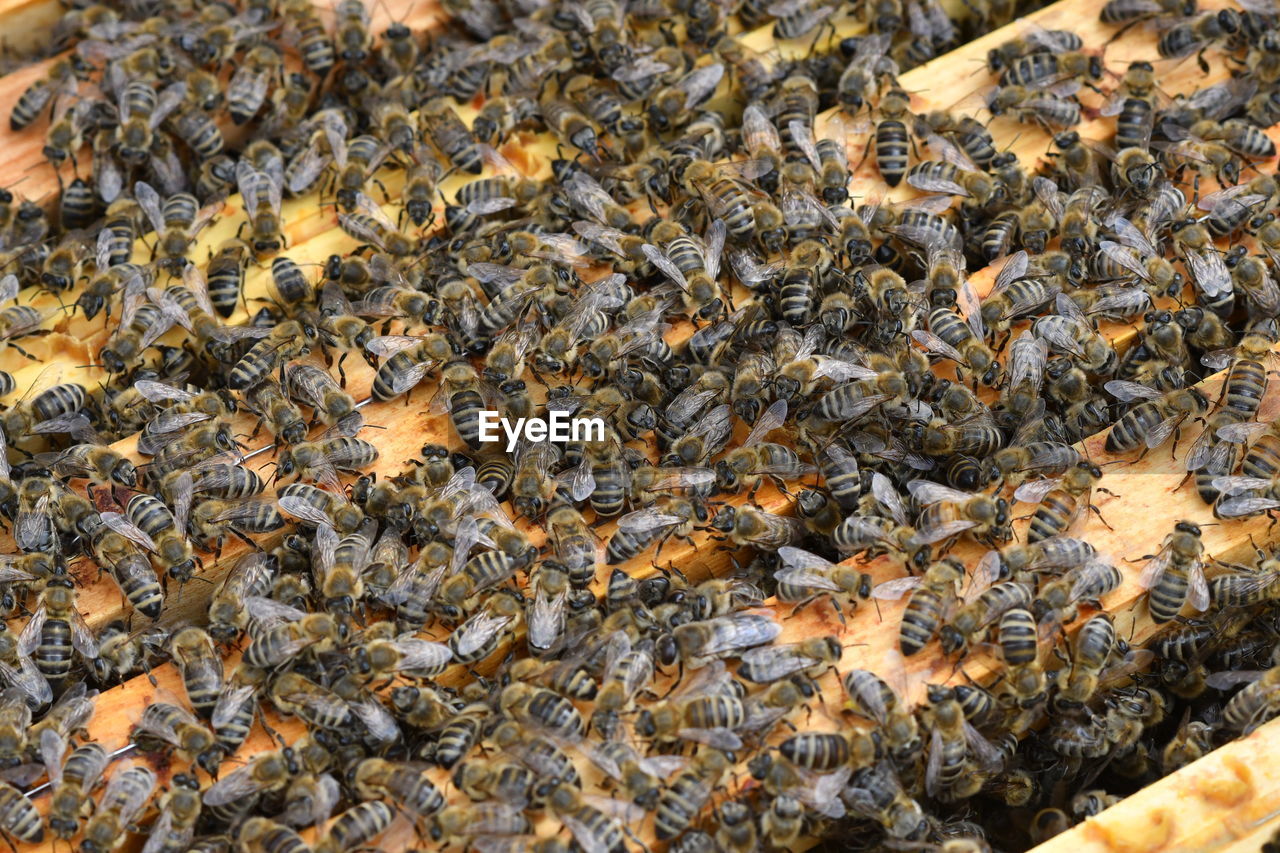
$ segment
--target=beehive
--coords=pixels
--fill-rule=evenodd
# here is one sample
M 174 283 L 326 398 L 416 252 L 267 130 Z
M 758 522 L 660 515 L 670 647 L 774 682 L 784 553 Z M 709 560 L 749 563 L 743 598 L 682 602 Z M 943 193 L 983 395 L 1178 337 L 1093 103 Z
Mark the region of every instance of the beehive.
M 1246 739 L 1222 749 L 1047 844 L 1043 849 L 1157 850 L 1228 849 L 1269 832 L 1280 804 L 1274 769 L 1253 759 L 1275 749 L 1280 730 L 1274 722 Z M 1079 534 L 1118 559 L 1136 560 L 1156 551 L 1175 520 L 1212 521 L 1211 513 L 1185 486 L 1180 462 L 1199 427 L 1188 430 L 1172 456 L 1163 451 L 1107 469 L 1106 485 L 1113 494 L 1096 499 L 1105 523 L 1091 515 L 1082 521 Z M 826 634 L 838 635 L 847 648 L 841 668 L 876 668 L 893 642 L 902 604 L 884 603 L 878 608 L 862 607 L 841 622 L 828 607 L 814 605 L 782 620 L 781 643 Z M 18 378 L 18 397 L 35 381 L 44 386 L 67 378 L 89 383 L 100 375 L 89 365 L 105 339 L 104 325 L 75 316 L 52 318 L 53 334 L 23 344 L 38 360 L 30 364 L 7 352 L 5 364 Z M 1016 22 L 901 76 L 916 113 L 978 101 L 991 79 L 979 70 L 989 48 L 1022 31 Z M 377 473 L 390 475 L 427 440 L 451 443 L 447 420 L 421 406 L 433 390 L 430 384 L 414 393 L 412 402 L 371 403 L 364 411 L 368 423 L 388 427 L 371 438 L 381 450 Z M 182 690 L 172 666 L 155 670 L 154 684 L 143 675 L 99 695 L 90 735 L 112 750 L 126 746 L 129 725 L 150 701 Z M 313 196 L 286 202 L 284 211 L 290 258 L 316 263 L 357 243 L 337 227 L 335 213 Z M 49 197 L 58 183 L 41 155 L 39 134 L 5 134 L 6 163 L 0 167 L 0 186 L 18 186 L 28 198 Z M 1075 29 L 1090 47 L 1107 42 L 1114 30 L 1098 23 L 1099 0 L 1082 3 L 1061 0 L 1029 17 L 1044 27 Z M 1221 561 L 1243 560 L 1270 535 L 1266 517 L 1205 529 L 1206 550 Z M 730 557 L 704 541 L 698 547 L 671 541 L 662 555 L 693 580 L 729 573 Z M 0 15 L 10 44 L 46 28 L 60 14 L 56 2 L 0 2 Z M 1124 585 L 1106 600 L 1120 632 L 1138 644 L 1155 631 L 1142 608 L 1133 607 L 1142 593 L 1131 568 Z M 80 608 L 93 628 L 127 615 L 116 586 L 102 578 L 80 589 Z M 1048 134 L 997 119 L 991 126 L 997 142 L 1017 152 L 1025 164 L 1032 164 L 1050 147 Z M 374 7 L 374 29 L 380 31 L 389 20 L 401 19 L 416 29 L 437 27 L 443 15 L 430 4 L 397 2 Z M 1152 58 L 1154 35 L 1139 28 L 1108 44 L 1105 56 L 1108 68 L 1117 74 L 1133 59 Z M 555 142 L 526 136 L 503 149 L 530 176 L 546 176 Z M 169 598 L 164 621 L 171 624 L 202 619 L 212 585 L 195 583 Z M 1217 62 L 1207 77 L 1188 59 L 1161 75 L 1161 86 L 1170 94 L 1210 84 L 1228 72 Z M 232 235 L 241 220 L 238 197 L 230 198 L 215 225 L 202 234 L 196 254 Z M 837 725 L 844 696 L 836 675 L 822 678 L 825 708 L 810 718 L 812 728 Z M 0 82 L 0 112 L 6 112 L 27 84 L 48 64 L 43 62 L 12 72 Z M 775 46 L 782 56 L 806 52 L 807 43 L 772 45 L 768 27 L 736 36 L 761 52 Z M 246 549 L 233 540 L 217 560 L 208 560 L 201 575 L 216 582 Z M 360 399 L 368 396 L 373 374 L 363 363 L 348 363 L 349 390 Z M 928 652 L 910 659 L 911 670 L 943 679 L 953 668 Z M 880 180 L 869 161 L 853 176 L 854 196 L 879 194 Z M 791 513 L 790 499 L 767 486 L 755 498 L 764 509 Z M 976 654 L 965 661 L 966 676 L 981 681 L 1000 665 Z M 415 845 L 408 826 L 399 826 L 380 843 L 388 851 Z M 241 753 L 251 755 L 274 746 L 266 733 L 256 728 Z M 1114 461 L 1103 451 L 1104 433 L 1083 442 L 1088 456 L 1099 463 Z M 266 294 L 267 270 L 252 270 L 246 283 L 247 296 Z M 1134 327 L 1113 323 L 1104 333 L 1120 347 L 1132 340 Z M 1085 138 L 1100 138 L 1111 131 L 1106 121 L 1094 119 L 1077 128 Z M 1000 263 L 971 275 L 980 295 L 986 295 Z M 899 574 L 885 562 L 871 562 L 866 568 L 877 582 Z M 287 738 L 301 729 L 296 720 L 272 718 L 272 727 Z M 842 131 L 831 115 L 823 115 L 816 128 L 819 138 Z M 637 578 L 654 572 L 645 557 L 625 567 Z M 1259 420 L 1280 417 L 1280 401 L 1266 399 Z M 689 338 L 692 329 L 681 325 L 665 333 L 672 344 Z M 851 161 L 858 161 L 864 141 L 855 134 L 847 139 Z M 391 171 L 383 177 L 392 198 L 398 193 L 402 175 Z M 971 564 L 982 551 L 962 543 L 954 552 Z M 849 20 L 836 25 L 839 36 L 859 32 L 861 25 Z M 438 681 L 457 685 L 467 674 L 456 667 Z M 916 191 L 904 185 L 888 195 L 892 201 L 911 197 Z M 532 542 L 540 545 L 546 534 L 536 525 L 526 525 Z M 1209 398 L 1217 397 L 1220 376 L 1203 383 Z M 272 455 L 261 453 L 252 462 L 263 469 Z M 52 304 L 49 296 L 36 296 L 32 304 Z M 646 824 L 637 833 L 648 841 L 652 830 Z M 241 432 L 250 432 L 253 421 L 244 417 Z M 116 447 L 132 452 L 131 439 Z M 0 548 L 13 548 L 7 536 Z

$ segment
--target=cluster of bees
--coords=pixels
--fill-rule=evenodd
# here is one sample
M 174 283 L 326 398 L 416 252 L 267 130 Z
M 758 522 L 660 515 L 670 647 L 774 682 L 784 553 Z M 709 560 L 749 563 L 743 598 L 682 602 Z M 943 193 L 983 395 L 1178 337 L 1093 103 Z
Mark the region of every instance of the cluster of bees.
M 0 339 L 17 353 L 55 323 L 107 320 L 93 353 L 105 381 L 29 389 L 0 415 L 0 508 L 17 546 L 0 567 L 9 627 L 0 634 L 0 830 L 17 842 L 54 838 L 103 853 L 144 832 L 143 851 L 349 851 L 380 842 L 398 821 L 426 848 L 620 851 L 644 846 L 641 831 L 679 851 L 791 849 L 812 835 L 867 849 L 1024 849 L 1267 720 L 1280 706 L 1280 561 L 1264 547 L 1251 566 L 1213 560 L 1195 523 L 1180 521 L 1140 570 L 1146 612 L 1165 632 L 1136 649 L 1101 604 L 1125 575 L 1077 531 L 1104 474 L 1077 443 L 1109 427 L 1105 452 L 1124 459 L 1167 448 L 1193 420 L 1206 424 L 1182 464 L 1222 524 L 1280 509 L 1280 429 L 1258 420 L 1280 331 L 1280 183 L 1258 168 L 1277 153 L 1265 130 L 1280 116 L 1280 11 L 1266 3 L 1202 12 L 1193 0 L 1109 0 L 1103 23 L 1158 31 L 1151 56 L 1114 75 L 1077 34 L 1026 25 L 987 57 L 986 111 L 1054 134 L 1042 163 L 1023 162 L 976 119 L 941 110 L 917 115 L 899 74 L 1029 10 L 1007 3 L 664 0 L 449 0 L 447 22 L 428 36 L 397 22 L 376 34 L 362 0 L 340 0 L 330 21 L 305 0 L 194 4 L 72 4 L 52 34 L 58 57 L 13 107 L 11 129 L 39 134 L 60 188 L 55 209 L 0 191 Z M 905 598 L 895 651 L 875 670 L 843 667 L 845 634 L 779 642 L 788 610 L 834 607 L 838 615 Z M 128 763 L 85 736 L 97 693 L 169 660 L 180 671 L 184 695 L 160 695 L 132 720 Z M 480 440 L 483 411 L 514 420 L 557 412 L 604 420 L 605 437 L 504 447 Z M 401 402 L 447 416 L 452 436 L 380 478 L 376 425 L 395 429 Z M 333 211 L 352 251 L 309 259 L 287 237 L 289 197 Z M 84 565 L 109 575 L 135 613 L 93 631 L 77 607 Z M 700 582 L 661 562 L 662 549 L 693 542 L 734 552 L 734 576 Z M 1171 97 L 1156 77 L 1191 58 L 1231 69 L 1223 81 Z M 212 561 L 231 565 L 196 622 L 166 620 L 175 587 L 194 597 Z M 850 198 L 851 145 L 860 124 L 884 195 Z M 739 30 L 771 26 L 775 39 L 808 44 L 793 60 L 752 52 Z M 984 650 L 1005 664 L 995 684 L 945 677 Z M 556 159 L 522 172 L 508 159 L 542 133 Z M 946 664 L 926 686 L 906 665 L 935 643 Z M 1118 352 L 1099 324 L 1131 322 L 1136 340 Z M 980 299 L 967 271 L 999 263 L 993 290 Z M 207 247 L 203 229 L 230 215 L 237 235 Z M 258 724 L 277 741 L 247 756 L 239 751 Z M 1211 401 L 1194 383 L 1224 369 L 1223 394 Z M 834 670 L 846 695 L 832 704 L 818 683 Z M 884 199 L 903 182 L 925 195 L 903 204 Z M 270 450 L 275 483 L 246 463 Z M 812 724 L 817 707 L 840 717 L 834 732 Z M 1015 538 L 1015 504 L 1031 519 Z

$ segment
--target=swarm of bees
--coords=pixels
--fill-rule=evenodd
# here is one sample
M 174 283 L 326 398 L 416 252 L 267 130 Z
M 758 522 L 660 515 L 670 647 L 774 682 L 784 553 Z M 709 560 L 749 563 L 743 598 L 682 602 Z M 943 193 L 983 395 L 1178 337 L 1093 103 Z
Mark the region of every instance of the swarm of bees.
M 13 843 L 59 839 L 86 853 L 107 853 L 140 832 L 144 851 L 324 852 L 454 845 L 497 851 L 787 850 L 814 836 L 845 848 L 1024 850 L 1280 714 L 1280 554 L 1266 541 L 1241 565 L 1210 554 L 1199 522 L 1172 521 L 1160 547 L 1131 570 L 1082 536 L 1112 467 L 1090 458 L 1081 441 L 1104 431 L 1108 464 L 1179 448 L 1189 483 L 1223 526 L 1280 510 L 1280 430 L 1261 419 L 1280 331 L 1280 200 L 1269 128 L 1280 118 L 1280 9 L 1266 2 L 1202 12 L 1193 0 L 1108 0 L 1102 24 L 1153 30 L 1150 60 L 1108 69 L 1101 46 L 1026 22 L 986 57 L 985 113 L 1052 136 L 1040 163 L 1024 162 L 962 108 L 915 113 L 903 73 L 1032 9 L 1015 3 L 636 0 L 446 1 L 430 35 L 395 20 L 379 34 L 362 0 L 339 0 L 329 23 L 307 0 L 245 0 L 239 3 L 73 3 L 54 31 L 55 58 L 12 107 L 12 131 L 38 135 L 61 190 L 51 207 L 0 189 L 0 341 L 19 356 L 53 325 L 106 320 L 90 346 L 103 381 L 32 386 L 0 413 L 0 508 L 15 543 L 0 565 L 0 831 Z M 783 636 L 798 611 L 866 616 L 898 612 L 894 648 L 875 666 L 848 665 L 856 632 Z M 114 753 L 88 736 L 98 693 L 169 666 L 182 687 L 149 691 Z M 512 421 L 564 414 L 601 420 L 603 432 L 565 441 L 486 441 L 487 413 Z M 331 217 L 346 249 L 320 259 L 293 245 L 288 225 L 309 203 Z M 381 451 L 414 412 L 436 416 L 447 431 L 396 471 Z M 77 600 L 95 572 L 119 586 L 123 617 L 91 627 Z M 1162 628 L 1145 648 L 1132 643 L 1133 616 L 1104 607 L 1130 573 L 1142 591 L 1137 614 Z M 1223 81 L 1171 97 L 1156 80 L 1190 57 Z M 807 44 L 791 58 L 754 53 L 735 33 L 743 26 Z M 862 192 L 849 132 L 861 122 L 879 194 Z M 690 551 L 732 554 L 721 577 L 692 576 Z M 532 144 L 557 149 L 553 162 L 516 167 Z M 991 291 L 981 297 L 969 271 L 998 263 Z M 994 659 L 998 678 L 968 679 L 965 663 Z M 1131 323 L 1133 342 L 1117 348 L 1102 324 Z M 211 245 L 206 228 L 230 216 L 238 230 Z M 1224 371 L 1216 400 L 1196 382 Z M 928 652 L 946 665 L 907 673 Z

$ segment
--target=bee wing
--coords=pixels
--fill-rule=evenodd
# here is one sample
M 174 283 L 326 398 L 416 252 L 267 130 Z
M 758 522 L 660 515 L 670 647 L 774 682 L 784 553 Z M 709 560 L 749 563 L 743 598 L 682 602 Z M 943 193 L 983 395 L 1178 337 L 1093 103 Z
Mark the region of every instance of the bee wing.
M 223 688 L 214 707 L 210 718 L 210 722 L 214 729 L 221 729 L 233 722 L 236 716 L 240 714 L 243 705 L 256 694 L 257 688 L 250 684 L 227 684 Z
M 683 290 L 688 290 L 688 283 L 682 271 L 656 246 L 646 243 L 641 246 L 641 251 L 654 267 L 660 270 L 673 282 Z
M 679 736 L 684 739 L 707 745 L 720 750 L 736 750 L 741 748 L 743 743 L 739 735 L 727 728 L 683 728 L 678 731 Z
M 956 349 L 932 333 L 921 329 L 911 331 L 912 338 L 927 351 L 950 359 L 960 363 L 966 362 L 964 356 Z
M 363 723 L 370 737 L 375 741 L 382 744 L 390 744 L 400 739 L 401 733 L 395 718 L 375 696 L 366 696 L 347 703 L 351 710 Z
M 52 727 L 41 728 L 38 747 L 41 762 L 48 771 L 50 783 L 55 787 L 61 782 L 64 759 L 69 743 L 65 736 Z M 107 762 L 103 761 L 101 766 L 105 768 Z M 96 753 L 101 755 L 105 758 L 107 753 Z M 97 775 L 102 774 L 100 769 Z
M 1151 257 L 1160 255 L 1160 251 L 1148 240 L 1146 235 L 1135 225 L 1123 216 L 1117 215 L 1108 220 L 1107 224 L 1125 246 L 1132 248 L 1144 257 Z
M 646 533 L 652 530 L 668 527 L 683 523 L 685 519 L 681 516 L 663 513 L 653 507 L 636 510 L 621 517 L 618 521 L 618 530 L 635 534 Z
M 1043 479 L 1027 481 L 1016 489 L 1013 496 L 1016 501 L 1035 504 L 1040 502 L 1052 491 L 1060 486 L 1062 482 L 1060 478 Z
M 633 82 L 665 73 L 673 69 L 666 63 L 659 62 L 648 56 L 640 56 L 634 61 L 616 69 L 610 74 L 611 78 L 619 82 Z
M 1214 251 L 1187 251 L 1185 260 L 1193 278 L 1207 297 L 1211 298 L 1230 293 L 1233 288 L 1231 276 L 1221 255 Z
M 677 82 L 676 87 L 686 94 L 685 109 L 690 110 L 702 103 L 714 93 L 724 75 L 724 65 L 717 62 L 694 69 Z
M 772 280 L 785 266 L 785 262 L 781 261 L 766 264 L 761 262 L 749 249 L 734 247 L 728 251 L 729 262 L 740 282 L 748 288 L 754 288 L 759 285 Z
M 464 623 L 466 630 L 461 625 L 453 634 L 457 654 L 462 658 L 481 650 L 511 622 L 512 616 L 495 616 L 485 611 L 481 611 Z
M 0 660 L 0 681 L 11 685 L 27 697 L 28 704 L 37 707 L 43 707 L 52 702 L 53 697 L 51 688 L 46 678 L 29 655 L 19 650 L 17 657 L 18 664 L 16 668 Z
M 156 544 L 150 536 L 132 523 L 119 512 L 105 512 L 99 516 L 106 526 L 149 551 L 156 552 L 157 548 Z
M 1258 491 L 1268 489 L 1274 482 L 1268 479 L 1244 476 L 1224 476 L 1214 478 L 1212 484 L 1215 489 L 1228 496 L 1250 491 Z
M 254 773 L 255 769 L 254 762 L 252 761 L 247 764 L 218 779 L 204 792 L 203 801 L 206 806 L 223 806 L 253 796 L 261 790 L 261 785 L 256 779 Z
M 1211 465 L 1217 468 L 1225 465 L 1230 461 L 1233 450 L 1231 443 L 1218 440 L 1211 430 L 1205 429 L 1197 438 L 1193 444 L 1184 461 L 1184 468 L 1188 471 L 1196 471 L 1207 467 Z
M 793 140 L 809 161 L 815 171 L 820 173 L 822 169 L 822 163 L 817 147 L 812 127 L 805 121 L 796 120 L 787 124 Z
M 1123 380 L 1110 380 L 1104 384 L 1105 390 L 1123 402 L 1131 402 L 1135 400 L 1157 400 L 1163 398 L 1163 394 L 1147 386 Z
M 718 280 L 721 262 L 727 237 L 727 225 L 722 219 L 716 218 L 710 223 L 705 234 L 703 251 L 705 272 L 712 280 Z
M 970 584 L 970 590 L 985 590 L 994 584 L 999 578 L 1001 571 L 1001 556 L 998 550 L 988 550 L 980 559 L 974 569 Z
M 1032 382 L 1038 388 L 1042 382 L 1048 355 L 1048 346 L 1044 341 L 1035 337 L 1030 331 L 1025 329 L 1010 345 L 1009 365 L 1010 387 L 1016 387 L 1025 382 Z
M 1161 548 L 1160 552 L 1151 559 L 1143 569 L 1138 582 L 1140 587 L 1149 590 L 1157 586 L 1170 565 L 1171 551 L 1167 545 Z
M 1246 422 L 1224 425 L 1217 430 L 1217 435 L 1225 441 L 1238 444 L 1246 443 L 1270 428 L 1269 424 L 1254 422 Z
M 909 577 L 893 579 L 879 583 L 873 587 L 871 597 L 880 600 L 899 600 L 904 595 L 920 587 L 923 582 L 923 578 L 919 576 L 909 576 Z
M 272 599 L 261 596 L 249 596 L 244 599 L 246 612 L 253 621 L 264 628 L 277 624 L 299 620 L 307 616 L 306 612 L 294 607 L 277 602 Z
M 840 358 L 827 356 L 812 356 L 816 364 L 814 372 L 815 378 L 829 378 L 841 383 L 852 381 L 873 379 L 878 376 L 876 371 L 866 367 Z
M 1215 508 L 1215 513 L 1223 517 L 1238 518 L 1269 511 L 1280 507 L 1280 502 L 1274 499 L 1257 496 L 1242 496 L 1220 501 Z
M 751 447 L 763 440 L 769 433 L 783 426 L 786 420 L 788 405 L 786 399 L 779 399 L 770 405 L 757 421 L 744 443 L 742 447 Z
M 1147 433 L 1144 442 L 1148 449 L 1154 449 L 1160 446 L 1168 439 L 1187 416 L 1187 413 L 1178 413 L 1161 421 Z
M 776 152 L 781 151 L 782 145 L 778 131 L 762 107 L 756 103 L 751 103 L 744 108 L 742 123 L 742 133 L 745 146 L 752 156 L 757 156 L 761 151 Z
M 948 539 L 976 526 L 976 522 L 968 520 L 955 520 L 942 523 L 934 527 L 920 528 L 910 539 L 911 544 L 933 544 Z
M 567 598 L 567 590 L 563 590 L 553 597 L 540 593 L 534 596 L 526 622 L 527 637 L 531 646 L 538 649 L 552 649 L 563 630 L 565 605 Z
M 1003 765 L 1003 759 L 1000 751 L 966 720 L 962 724 L 965 738 L 971 752 L 985 772 L 998 772 Z
M 166 232 L 165 222 L 162 212 L 162 203 L 159 195 L 155 189 L 145 182 L 140 181 L 135 184 L 135 198 L 144 213 L 158 235 Z
M 940 728 L 935 727 L 931 732 L 925 776 L 925 785 L 926 793 L 931 797 L 937 797 L 940 790 L 940 776 L 944 746 L 942 733 Z
M 931 481 L 918 479 L 908 482 L 907 486 L 908 490 L 923 506 L 944 501 L 963 502 L 969 499 L 969 494 Z
M 20 289 L 19 281 L 16 275 L 11 273 L 0 279 L 0 302 L 7 302 L 16 299 L 19 293 Z
M 955 181 L 925 172 L 919 171 L 908 175 L 906 180 L 908 184 L 923 191 L 965 197 L 971 195 L 965 187 Z
M 51 528 L 48 508 L 50 496 L 46 495 L 39 498 L 32 510 L 20 509 L 14 524 L 14 536 L 16 544 L 24 551 L 32 551 L 39 550 L 44 546 L 47 535 Z
M 775 579 L 780 583 L 785 583 L 810 589 L 839 592 L 841 588 L 828 577 L 820 572 L 805 567 L 793 567 L 780 570 L 775 573 Z

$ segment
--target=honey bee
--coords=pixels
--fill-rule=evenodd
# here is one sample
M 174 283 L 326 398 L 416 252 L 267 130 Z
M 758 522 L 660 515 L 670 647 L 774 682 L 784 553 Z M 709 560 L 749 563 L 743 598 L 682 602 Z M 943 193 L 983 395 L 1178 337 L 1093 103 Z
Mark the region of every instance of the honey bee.
M 50 780 L 53 789 L 48 820 L 50 830 L 59 838 L 68 840 L 77 834 L 91 794 L 100 781 L 110 757 L 101 745 L 94 743 L 79 745 L 63 760 L 63 753 L 67 744 L 51 732 L 47 732 L 51 737 L 44 738 L 41 747 L 42 757 L 50 768 Z
M 19 646 L 23 654 L 31 657 L 37 668 L 55 691 L 59 690 L 69 678 L 74 656 L 78 655 L 89 662 L 98 657 L 98 643 L 76 607 L 76 592 L 73 584 L 63 570 L 47 580 L 37 608 L 23 629 L 19 638 Z
M 185 255 L 196 237 L 221 209 L 221 205 L 214 203 L 201 208 L 195 197 L 185 193 L 178 193 L 162 201 L 160 195 L 151 185 L 140 181 L 135 186 L 135 197 L 142 212 L 155 230 L 157 240 L 155 251 L 162 265 L 177 271 L 186 264 Z
M 796 610 L 822 595 L 829 595 L 841 619 L 843 615 L 842 598 L 854 602 L 856 598 L 867 599 L 871 594 L 870 576 L 854 567 L 831 563 L 815 555 L 797 548 L 786 546 L 777 551 L 787 567 L 776 575 L 778 586 L 777 596 L 779 601 L 796 602 Z
M 1124 453 L 1145 445 L 1146 450 L 1158 447 L 1173 436 L 1185 418 L 1203 415 L 1208 407 L 1208 401 L 1201 393 L 1193 389 L 1183 389 L 1162 393 L 1147 386 L 1121 380 L 1109 380 L 1104 387 L 1122 401 L 1142 400 L 1117 421 L 1107 439 L 1106 448 L 1109 453 Z
M 1172 533 L 1167 536 L 1159 553 L 1150 558 L 1139 580 L 1141 586 L 1148 591 L 1148 606 L 1153 620 L 1159 623 L 1168 622 L 1176 616 L 1188 601 L 1195 610 L 1202 611 L 1208 609 L 1210 602 L 1209 588 L 1204 576 L 1204 548 L 1199 527 L 1189 522 L 1179 522 Z
M 129 829 L 146 806 L 156 785 L 156 775 L 144 765 L 135 764 L 126 768 L 117 769 L 110 777 L 106 789 L 97 805 L 93 816 L 86 824 L 80 846 L 86 853 L 106 853 L 119 847 L 126 837 Z
M 897 600 L 907 593 L 911 593 L 899 630 L 899 647 L 904 655 L 909 656 L 918 653 L 940 630 L 945 609 L 958 593 L 958 586 L 964 575 L 963 568 L 953 558 L 933 562 L 922 576 L 915 576 L 882 582 L 872 589 L 872 597 L 879 600 Z

